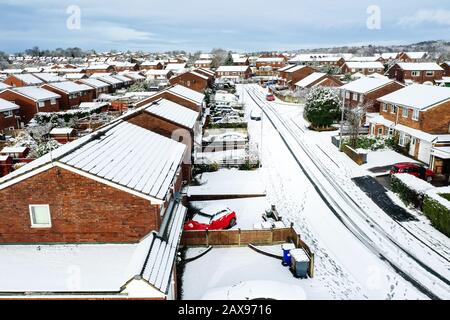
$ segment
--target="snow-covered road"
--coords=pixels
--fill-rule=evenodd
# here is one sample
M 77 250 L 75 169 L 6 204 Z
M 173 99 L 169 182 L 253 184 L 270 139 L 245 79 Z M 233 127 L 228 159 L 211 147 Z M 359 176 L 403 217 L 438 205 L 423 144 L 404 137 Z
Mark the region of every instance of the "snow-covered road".
M 252 139 L 262 145 L 262 170 L 269 199 L 273 203 L 301 229 L 304 239 L 312 246 L 316 253 L 316 275 L 319 282 L 329 288 L 330 298 L 343 299 L 353 298 L 392 299 L 437 298 L 448 299 L 450 295 L 449 280 L 450 276 L 448 251 L 434 247 L 435 242 L 446 246 L 445 241 L 431 241 L 420 239 L 388 216 L 377 206 L 351 181 L 351 177 L 365 173 L 360 169 L 345 164 L 347 160 L 338 151 L 321 142 L 317 135 L 306 130 L 305 123 L 291 115 L 278 112 L 281 104 L 265 102 L 263 89 L 255 85 L 238 86 L 238 92 L 246 102 L 248 115 L 254 109 L 262 108 L 265 113 L 263 122 L 250 121 L 249 128 Z

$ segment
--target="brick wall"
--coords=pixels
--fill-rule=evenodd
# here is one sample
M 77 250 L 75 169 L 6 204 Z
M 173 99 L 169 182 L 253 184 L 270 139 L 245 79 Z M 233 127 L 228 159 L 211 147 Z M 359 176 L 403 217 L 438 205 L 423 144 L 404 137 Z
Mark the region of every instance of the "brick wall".
M 169 81 L 171 85 L 174 85 L 179 84 L 189 88 L 196 91 L 201 92 L 205 90 L 208 86 L 208 80 L 202 78 L 192 74 L 193 73 L 185 73 L 183 74 L 178 76 L 170 79 Z
M 433 71 L 433 75 L 428 76 L 425 71 L 419 71 L 421 75 L 417 76 L 412 76 L 412 71 L 406 70 L 402 70 L 398 65 L 394 65 L 389 71 L 389 78 L 394 79 L 395 79 L 400 82 L 405 82 L 405 80 L 411 80 L 417 83 L 433 82 L 436 80 L 441 80 L 444 75 L 444 71 Z
M 136 242 L 153 230 L 159 229 L 160 222 L 159 206 L 151 205 L 149 201 L 60 168 L 53 168 L 0 191 L 0 202 L 2 206 L 0 213 L 0 243 L 19 243 L 64 242 L 75 243 L 88 242 Z M 31 228 L 29 209 L 29 204 L 49 204 L 52 222 L 52 228 L 42 229 Z
M 364 95 L 363 103 L 369 105 L 367 112 L 380 112 L 380 108 L 381 104 L 377 99 L 400 89 L 405 87 L 397 82 L 392 82 L 394 83 L 389 84 L 378 89 L 368 93 L 368 94 Z M 353 93 L 351 93 L 348 101 L 349 106 L 355 107 L 361 102 L 353 100 Z
M 60 107 L 63 111 L 64 110 L 70 109 L 78 105 L 83 102 L 91 102 L 93 101 L 94 93 L 94 89 L 88 91 L 84 91 L 82 92 L 82 96 L 78 96 L 71 98 L 69 98 L 69 94 L 66 93 L 51 86 L 47 85 L 43 85 L 42 88 L 60 95 L 61 96 L 60 103 Z
M 13 110 L 13 116 L 9 117 L 5 117 L 4 113 L 0 112 L 0 132 L 5 129 L 8 128 L 13 127 L 16 129 L 18 129 L 18 122 L 16 118 L 16 115 L 18 118 L 19 114 L 19 110 Z
M 199 112 L 201 111 L 201 107 L 199 106 L 195 103 L 178 96 L 166 91 L 163 91 L 142 101 L 137 104 L 137 107 L 139 107 L 162 98 L 166 99 L 181 105 L 194 111 Z

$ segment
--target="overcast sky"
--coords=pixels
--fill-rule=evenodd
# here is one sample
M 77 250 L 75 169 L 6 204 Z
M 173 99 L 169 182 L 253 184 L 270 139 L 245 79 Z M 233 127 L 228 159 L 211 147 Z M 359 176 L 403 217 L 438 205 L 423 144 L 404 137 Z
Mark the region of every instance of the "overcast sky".
M 411 0 L 407 1 L 377 0 L 315 0 L 311 1 L 301 0 L 268 1 L 262 0 L 70 0 L 0 0 L 0 50 L 12 53 L 36 46 L 45 49 L 77 46 L 84 49 L 109 50 L 127 50 L 164 51 L 168 50 L 207 51 L 217 46 L 237 51 L 285 50 L 340 45 L 367 44 L 404 44 L 426 40 L 450 40 L 450 0 Z M 81 17 L 69 14 L 77 11 L 67 10 L 72 5 L 79 6 Z M 373 5 L 380 9 L 380 23 L 376 20 L 377 12 Z

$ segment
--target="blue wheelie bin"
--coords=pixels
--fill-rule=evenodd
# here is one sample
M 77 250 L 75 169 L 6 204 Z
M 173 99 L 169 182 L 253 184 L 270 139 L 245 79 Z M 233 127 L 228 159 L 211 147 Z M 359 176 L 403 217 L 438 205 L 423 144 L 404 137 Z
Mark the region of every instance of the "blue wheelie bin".
M 286 244 L 282 244 L 283 257 L 282 261 L 282 265 L 285 266 L 290 266 L 291 264 L 291 259 L 290 250 L 295 249 L 295 245 L 292 243 L 284 243 Z

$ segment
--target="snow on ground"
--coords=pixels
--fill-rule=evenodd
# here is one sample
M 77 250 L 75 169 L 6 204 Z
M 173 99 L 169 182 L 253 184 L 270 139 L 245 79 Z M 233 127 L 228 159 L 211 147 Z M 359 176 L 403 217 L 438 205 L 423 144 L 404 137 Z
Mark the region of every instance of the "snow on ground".
M 417 291 L 364 246 L 359 240 L 354 237 L 330 211 L 304 175 L 273 127 L 264 115 L 263 121 L 249 121 L 250 136 L 255 142 L 259 142 L 261 138 L 260 133 L 263 132 L 263 166 L 260 171 L 266 188 L 269 202 L 276 205 L 279 212 L 295 223 L 301 231 L 302 237 L 311 247 L 316 256 L 315 276 L 314 280 L 316 291 L 308 296 L 323 299 L 416 299 L 425 297 Z M 255 106 L 245 93 L 244 97 L 247 102 L 247 118 Z M 208 289 L 228 285 L 214 281 L 208 284 Z M 185 297 L 193 297 L 197 296 L 189 292 L 189 282 Z M 230 256 L 236 248 L 227 249 Z M 190 277 L 190 269 L 186 268 L 186 276 Z M 282 106 L 286 108 L 298 108 L 290 106 Z
M 270 208 L 270 205 L 265 197 L 257 197 L 255 198 L 229 199 L 225 200 L 203 201 L 196 201 L 190 202 L 193 206 L 200 209 L 210 205 L 221 205 L 226 206 L 235 211 L 237 216 L 237 224 L 232 228 L 235 229 L 240 228 L 244 230 L 252 230 L 255 223 L 263 222 L 262 215 L 265 211 L 265 210 Z
M 265 189 L 260 177 L 259 170 L 245 171 L 234 169 L 221 169 L 216 172 L 207 172 L 203 173 L 203 180 L 207 181 L 204 185 L 198 186 L 190 186 L 188 190 L 188 196 L 205 195 L 240 195 L 244 194 L 253 195 L 265 195 Z
M 241 247 L 237 248 L 214 248 L 201 258 L 186 264 L 182 283 L 183 296 L 185 300 L 208 299 L 222 300 L 227 299 L 235 299 L 240 300 L 260 298 L 287 299 L 301 300 L 306 299 L 321 299 L 329 297 L 326 288 L 322 287 L 317 279 L 298 279 L 293 276 L 288 267 L 282 266 L 281 261 L 256 252 L 248 247 Z M 271 250 L 278 250 L 281 254 L 281 246 L 279 245 Z M 208 276 L 204 277 L 206 272 Z
M 405 162 L 418 162 L 392 150 L 381 150 L 379 151 L 369 151 L 367 155 L 367 163 L 362 165 L 361 168 L 367 169 L 392 165 L 396 163 Z M 388 170 L 384 173 L 387 173 L 391 170 Z

